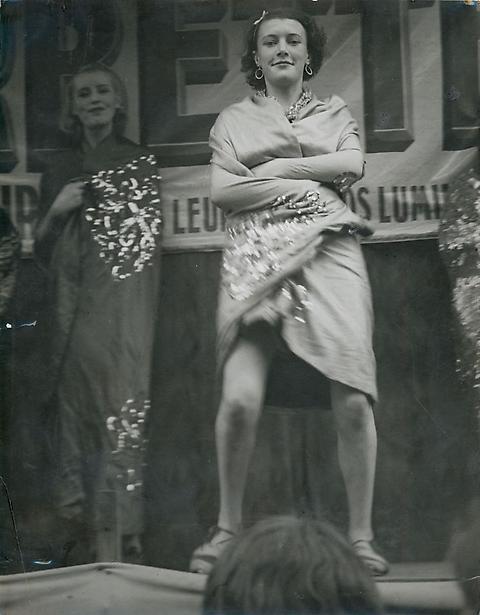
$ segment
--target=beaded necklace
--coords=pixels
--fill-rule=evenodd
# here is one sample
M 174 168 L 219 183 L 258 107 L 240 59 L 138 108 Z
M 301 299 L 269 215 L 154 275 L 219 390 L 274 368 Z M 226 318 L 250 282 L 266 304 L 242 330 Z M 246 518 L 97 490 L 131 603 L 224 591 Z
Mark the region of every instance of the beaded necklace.
M 296 120 L 301 109 L 305 107 L 312 99 L 312 94 L 310 90 L 304 90 L 302 94 L 298 100 L 294 103 L 286 110 L 284 111 L 285 115 L 290 123 Z M 266 98 L 270 98 L 278 102 L 277 98 L 273 96 L 268 96 L 265 89 L 257 91 L 257 95 Z

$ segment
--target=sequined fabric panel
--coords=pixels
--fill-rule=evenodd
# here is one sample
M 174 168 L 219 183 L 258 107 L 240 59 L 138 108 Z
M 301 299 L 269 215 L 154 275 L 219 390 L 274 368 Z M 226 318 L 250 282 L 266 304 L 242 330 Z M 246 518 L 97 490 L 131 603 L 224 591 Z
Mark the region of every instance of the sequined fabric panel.
M 89 183 L 96 204 L 85 209 L 85 218 L 90 227 L 94 241 L 98 244 L 100 258 L 111 267 L 111 274 L 115 281 L 121 281 L 142 270 L 150 264 L 160 236 L 162 224 L 160 206 L 159 183 L 160 177 L 157 172 L 156 162 L 153 155 L 144 155 L 117 169 L 102 171 L 92 177 Z
M 145 422 L 151 406 L 149 398 L 142 401 L 128 399 L 122 407 L 117 416 L 111 416 L 106 419 L 106 428 L 110 437 L 112 460 L 116 474 L 114 478 L 117 483 L 128 492 L 132 492 L 143 486 L 143 472 L 144 458 L 147 442 L 145 434 Z
M 446 211 L 442 227 L 441 249 L 447 252 L 453 266 L 464 266 L 469 259 L 474 259 L 478 268 L 479 262 L 476 256 L 480 247 L 480 194 L 479 181 L 474 177 L 472 168 L 469 173 L 470 177 L 464 179 L 460 182 L 456 182 L 449 196 L 448 210 Z
M 303 324 L 306 324 L 305 316 L 306 312 L 311 310 L 312 307 L 307 288 L 302 284 L 293 278 L 287 278 L 283 284 L 280 291 L 285 301 L 291 306 L 291 311 L 294 319 Z
M 474 170 L 470 169 L 456 180 L 450 192 L 448 206 L 440 227 L 439 242 L 448 270 L 452 285 L 453 303 L 460 327 L 459 352 L 457 363 L 461 377 L 470 382 L 474 388 L 480 389 L 480 182 L 476 176 Z
M 292 318 L 301 324 L 306 324 L 308 317 L 308 313 L 312 308 L 309 292 L 304 283 L 302 270 L 294 275 L 284 280 L 281 285 L 268 299 L 261 302 L 250 310 L 244 320 L 244 324 L 250 324 L 254 322 L 261 321 L 268 323 L 272 326 L 276 326 L 282 319 Z
M 242 221 L 227 222 L 227 240 L 223 255 L 222 272 L 222 285 L 231 297 L 235 300 L 243 301 L 252 296 L 259 287 L 271 276 L 281 271 L 286 259 L 301 250 L 303 246 L 302 239 L 316 221 L 319 215 L 324 216 L 329 214 L 329 209 L 322 209 L 318 215 L 311 214 L 304 215 L 300 213 L 286 219 L 281 220 L 275 219 L 273 210 L 252 213 L 245 215 Z
M 480 275 L 466 277 L 458 277 L 453 287 L 453 303 L 459 321 L 462 338 L 459 345 L 461 352 L 457 362 L 457 368 L 463 379 L 469 381 L 473 387 L 480 390 Z M 480 420 L 480 406 L 478 410 Z

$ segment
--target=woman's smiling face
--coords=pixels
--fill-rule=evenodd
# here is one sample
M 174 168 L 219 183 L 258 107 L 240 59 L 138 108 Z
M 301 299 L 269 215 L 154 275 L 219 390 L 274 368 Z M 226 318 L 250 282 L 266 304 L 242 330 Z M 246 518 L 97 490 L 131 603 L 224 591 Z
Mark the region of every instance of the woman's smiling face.
M 79 119 L 85 129 L 107 128 L 111 130 L 116 109 L 119 105 L 119 98 L 113 86 L 111 77 L 106 73 L 99 71 L 93 71 L 79 74 L 74 78 L 73 87 L 73 107 L 74 113 Z
M 274 18 L 260 23 L 257 39 L 257 49 L 255 55 L 255 61 L 261 68 L 263 72 L 267 89 L 270 85 L 276 88 L 289 88 L 302 83 L 305 64 L 308 60 L 308 45 L 307 36 L 303 25 L 294 19 L 280 19 Z

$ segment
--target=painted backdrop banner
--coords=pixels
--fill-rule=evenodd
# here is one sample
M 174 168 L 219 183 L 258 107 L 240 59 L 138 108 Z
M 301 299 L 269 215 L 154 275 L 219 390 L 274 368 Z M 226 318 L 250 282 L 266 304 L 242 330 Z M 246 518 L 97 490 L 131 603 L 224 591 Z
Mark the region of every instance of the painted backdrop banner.
M 323 66 L 309 86 L 322 100 L 334 93 L 344 98 L 359 123 L 366 159 L 366 175 L 347 192 L 348 204 L 376 227 L 374 242 L 435 236 L 451 179 L 472 161 L 478 137 L 478 42 L 480 3 L 476 0 L 191 0 L 142 0 L 126 3 L 115 0 L 85 0 L 79 3 L 58 4 L 28 0 L 3 23 L 4 61 L 0 67 L 0 171 L 3 175 L 0 204 L 8 209 L 22 232 L 24 253 L 30 252 L 37 213 L 38 184 L 34 178 L 51 152 L 63 147 L 58 128 L 62 94 L 68 81 L 82 63 L 100 61 L 119 71 L 127 86 L 129 98 L 128 136 L 151 147 L 158 159 L 163 178 L 164 248 L 178 250 L 219 249 L 223 240 L 223 215 L 209 203 L 208 134 L 220 110 L 250 93 L 239 65 L 248 24 L 274 5 L 294 5 L 311 14 L 327 34 L 328 44 Z M 2 15 L 18 3 L 2 3 Z
M 478 123 L 476 103 L 478 96 L 477 45 L 479 12 L 477 3 L 459 1 L 443 2 L 433 0 L 414 3 L 394 0 L 384 3 L 376 1 L 300 1 L 325 30 L 328 38 L 328 52 L 320 72 L 308 85 L 322 99 L 334 93 L 343 97 L 360 126 L 366 161 L 366 174 L 347 194 L 348 205 L 373 223 L 376 230 L 373 240 L 382 241 L 435 236 L 450 180 L 474 157 Z M 222 240 L 220 215 L 213 213 L 209 200 L 207 133 L 220 110 L 250 93 L 239 65 L 247 22 L 267 3 L 210 2 L 210 9 L 198 2 L 164 3 L 161 19 L 155 2 L 140 22 L 141 40 L 140 56 L 144 65 L 144 129 L 147 142 L 155 149 L 164 168 L 165 247 L 171 249 L 220 247 Z M 174 69 L 160 80 L 155 105 L 149 106 L 158 57 L 166 55 Z M 177 106 L 171 105 L 173 95 Z

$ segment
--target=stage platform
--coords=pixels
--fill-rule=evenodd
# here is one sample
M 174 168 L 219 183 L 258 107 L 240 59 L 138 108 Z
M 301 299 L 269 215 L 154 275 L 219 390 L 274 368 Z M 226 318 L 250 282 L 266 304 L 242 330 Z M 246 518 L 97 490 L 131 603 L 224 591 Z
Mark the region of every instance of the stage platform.
M 185 572 L 119 563 L 97 563 L 0 577 L 0 614 L 8 615 L 196 615 L 200 613 L 205 576 Z M 406 614 L 425 613 L 434 614 L 459 613 L 464 606 L 462 592 L 448 563 L 407 563 L 393 565 L 390 574 L 378 580 L 378 586 L 387 606 L 387 613 Z

